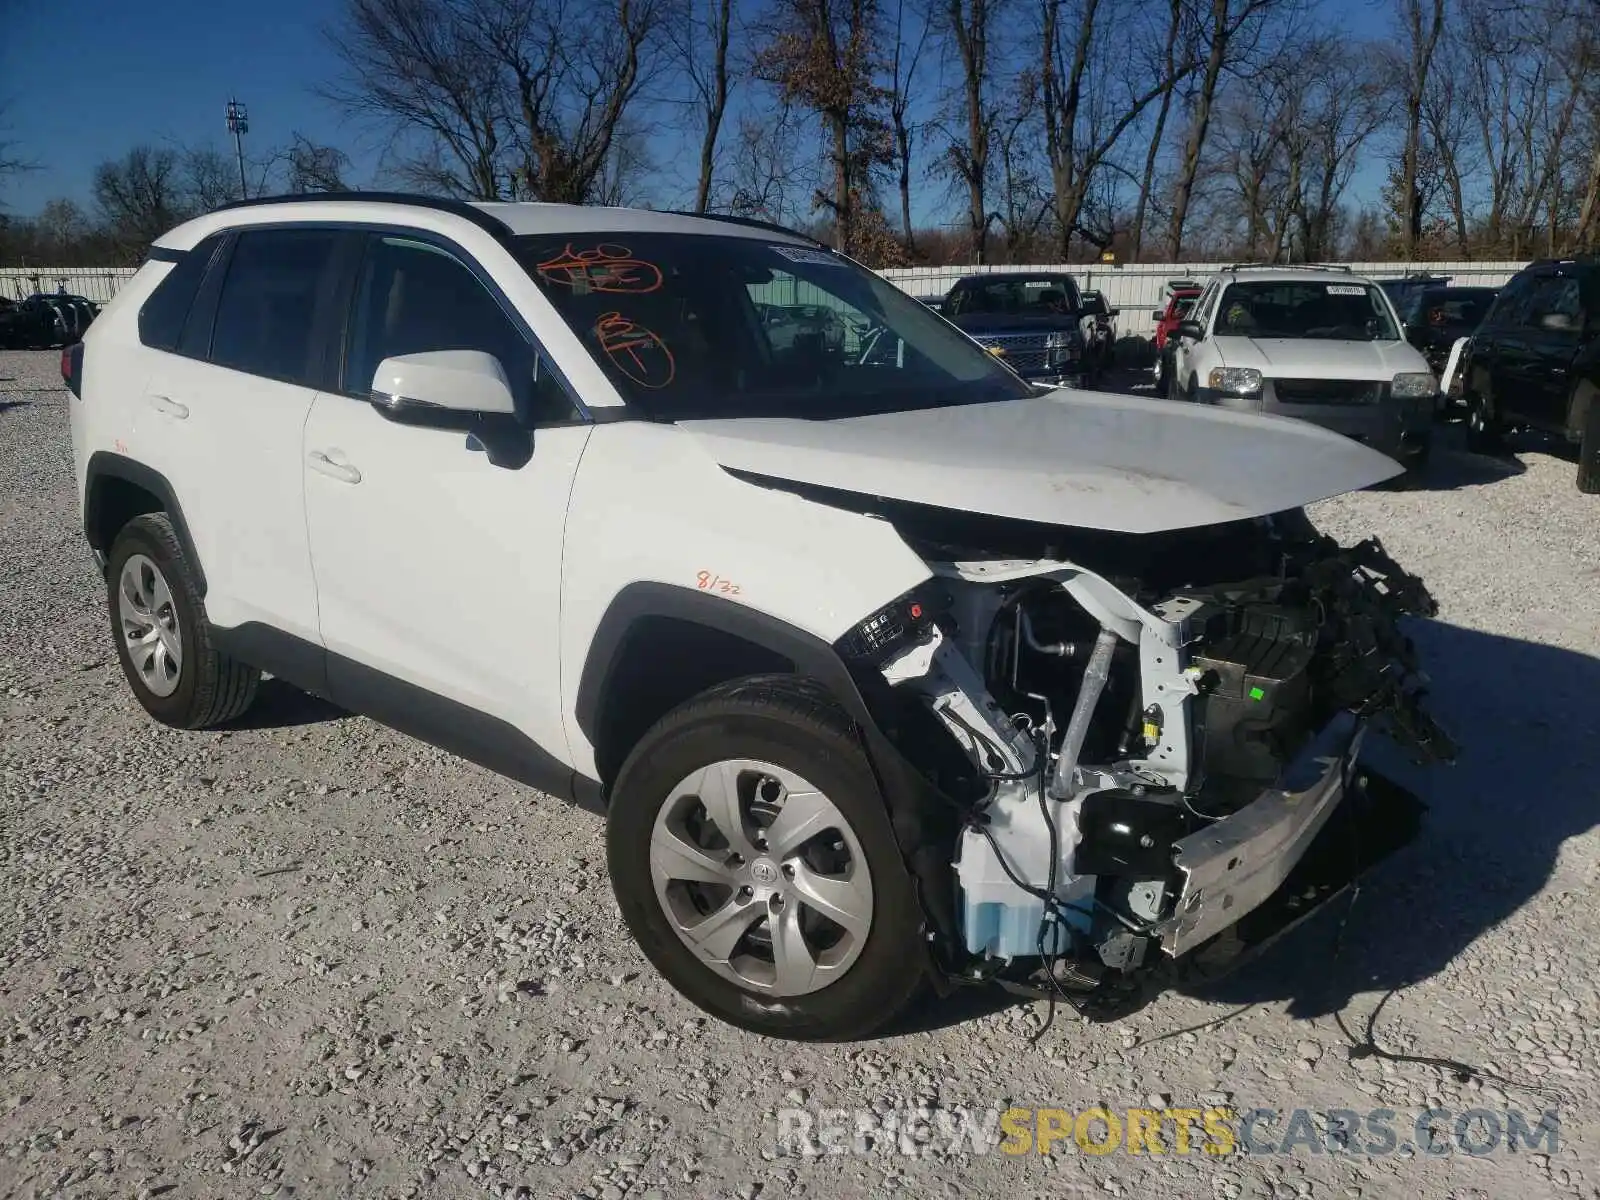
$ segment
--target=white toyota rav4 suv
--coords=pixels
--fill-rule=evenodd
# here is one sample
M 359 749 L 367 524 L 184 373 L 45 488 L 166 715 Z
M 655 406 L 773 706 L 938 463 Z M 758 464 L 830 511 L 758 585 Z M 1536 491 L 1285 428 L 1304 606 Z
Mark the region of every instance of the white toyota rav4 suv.
M 1431 602 L 1372 542 L 1343 550 L 1311 529 L 1299 506 L 1394 474 L 1392 460 L 1310 425 L 1143 399 L 1032 387 L 926 307 L 827 247 L 762 222 L 556 205 L 473 205 L 375 194 L 249 202 L 190 221 L 166 235 L 64 363 L 85 532 L 107 579 L 111 635 L 134 696 L 160 722 L 194 729 L 242 718 L 263 671 L 605 814 L 609 868 L 623 920 L 663 976 L 721 1019 L 783 1037 L 855 1038 L 893 1017 L 922 987 L 994 982 L 1091 1006 L 1248 918 L 1264 928 L 1278 898 L 1303 899 L 1309 846 L 1378 802 L 1351 782 L 1363 731 L 1377 721 L 1423 756 L 1448 757 L 1449 742 L 1421 713 L 1413 653 L 1393 617 Z M 790 322 L 776 339 L 772 310 L 831 309 L 836 322 Z
M 1408 343 L 1388 295 L 1378 285 L 1341 267 L 1235 266 L 1214 275 L 1177 331 L 1168 384 L 1170 398 L 1302 419 L 1363 441 L 1412 469 L 1422 465 L 1430 449 L 1438 382 L 1422 354 Z

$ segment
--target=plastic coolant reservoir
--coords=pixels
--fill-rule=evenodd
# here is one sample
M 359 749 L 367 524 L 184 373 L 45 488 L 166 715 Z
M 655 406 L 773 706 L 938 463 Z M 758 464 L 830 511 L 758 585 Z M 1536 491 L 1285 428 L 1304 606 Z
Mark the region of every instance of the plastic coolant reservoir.
M 989 840 L 973 829 L 964 832 L 956 866 L 962 893 L 964 942 L 970 953 L 1007 959 L 1038 956 L 1041 951 L 1041 924 L 1046 909 L 1042 900 L 1021 889 L 1008 877 Z M 1078 907 L 1064 909 L 1061 922 L 1044 931 L 1043 950 L 1048 953 L 1063 953 L 1070 947 L 1071 933 L 1065 925 L 1086 933 L 1091 929 L 1090 911 L 1096 880 L 1095 876 L 1067 876 L 1058 869 L 1057 894 L 1064 902 Z M 1048 842 L 1041 831 L 1041 842 L 1008 840 L 996 834 L 1006 851 L 1006 861 L 1020 878 L 1042 888 L 1048 880 Z

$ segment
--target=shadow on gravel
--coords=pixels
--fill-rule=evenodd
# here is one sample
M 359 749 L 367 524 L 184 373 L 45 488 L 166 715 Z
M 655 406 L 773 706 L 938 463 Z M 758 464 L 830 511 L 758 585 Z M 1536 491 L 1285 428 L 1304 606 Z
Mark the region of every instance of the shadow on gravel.
M 1376 487 L 1392 490 L 1442 491 L 1493 484 L 1524 473 L 1527 467 L 1511 455 L 1490 456 L 1466 450 L 1464 425 L 1452 421 L 1435 426 L 1433 449 L 1429 460 L 1421 471 Z
M 236 730 L 284 728 L 317 724 L 349 716 L 347 712 L 328 701 L 311 695 L 275 678 L 262 680 L 256 699 L 247 712 L 225 727 Z
M 1358 993 L 1403 989 L 1439 972 L 1484 933 L 1517 912 L 1545 888 L 1564 842 L 1600 824 L 1600 794 L 1594 782 L 1600 761 L 1600 709 L 1592 701 L 1600 686 L 1600 660 L 1563 649 L 1430 622 L 1418 622 L 1415 633 L 1434 681 L 1432 708 L 1462 746 L 1458 765 L 1418 771 L 1381 743 L 1368 752 L 1372 765 L 1417 791 L 1429 808 L 1417 838 L 1365 878 L 1353 906 L 1344 896 L 1230 977 L 1186 990 L 1224 1005 L 1287 1001 L 1292 1017 L 1309 1018 L 1338 1012 Z
M 0 414 L 11 409 L 28 406 L 33 402 L 24 400 L 5 400 L 0 402 Z

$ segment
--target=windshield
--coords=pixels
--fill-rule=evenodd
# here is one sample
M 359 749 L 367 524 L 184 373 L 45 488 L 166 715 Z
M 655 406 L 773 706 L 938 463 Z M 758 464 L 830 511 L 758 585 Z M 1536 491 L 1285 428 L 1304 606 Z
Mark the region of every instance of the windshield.
M 629 403 L 658 420 L 736 417 L 828 418 L 1021 398 L 1032 394 L 1030 386 L 926 307 L 883 279 L 826 250 L 741 236 L 652 233 L 519 236 L 515 251 L 541 289 Z
M 1378 287 L 1366 283 L 1313 281 L 1264 281 L 1240 282 L 1229 285 L 1222 295 L 1214 330 L 1215 335 L 1266 338 L 1315 338 L 1358 341 L 1392 341 L 1400 338 L 1386 297 Z
M 1427 327 L 1448 329 L 1475 328 L 1480 324 L 1496 294 L 1496 290 L 1488 288 L 1474 289 L 1463 288 L 1425 292 L 1419 296 L 1408 319 L 1410 323 Z
M 1007 275 L 959 281 L 953 288 L 945 303 L 945 315 L 952 317 L 978 315 L 1059 316 L 1069 313 L 1079 306 L 1078 292 L 1073 277 L 1053 275 L 1025 276 Z

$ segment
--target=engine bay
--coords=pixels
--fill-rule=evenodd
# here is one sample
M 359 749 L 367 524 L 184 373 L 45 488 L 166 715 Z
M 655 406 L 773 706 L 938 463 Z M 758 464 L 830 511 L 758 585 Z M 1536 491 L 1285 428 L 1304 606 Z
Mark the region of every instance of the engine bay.
M 929 563 L 935 579 L 864 624 L 842 649 L 856 664 L 877 671 L 899 704 L 921 718 L 897 720 L 902 750 L 958 815 L 947 860 L 954 872 L 958 970 L 967 978 L 1042 978 L 1059 994 L 1063 981 L 1082 990 L 1190 950 L 1241 918 L 1279 886 L 1345 796 L 1364 735 L 1378 729 L 1420 761 L 1452 761 L 1455 747 L 1424 710 L 1426 680 L 1399 619 L 1436 611 L 1429 593 L 1373 540 L 1345 548 L 1317 532 L 1302 512 L 1147 537 L 1107 535 L 891 503 L 883 513 Z

